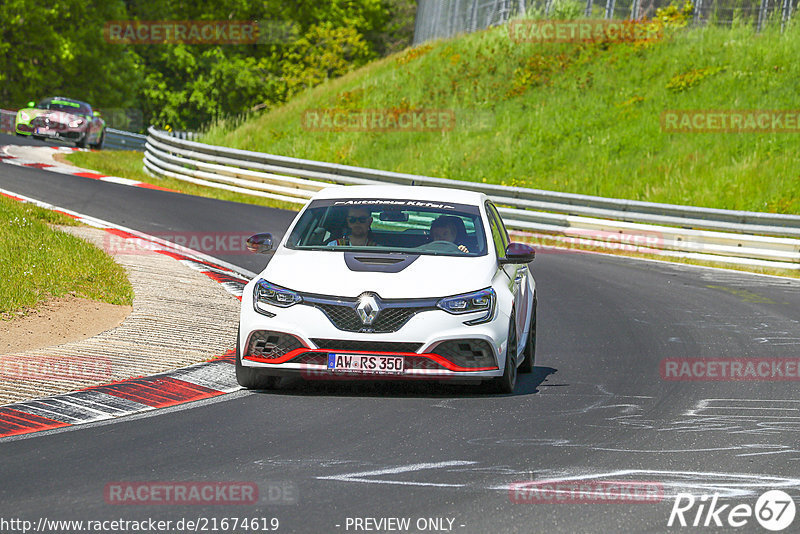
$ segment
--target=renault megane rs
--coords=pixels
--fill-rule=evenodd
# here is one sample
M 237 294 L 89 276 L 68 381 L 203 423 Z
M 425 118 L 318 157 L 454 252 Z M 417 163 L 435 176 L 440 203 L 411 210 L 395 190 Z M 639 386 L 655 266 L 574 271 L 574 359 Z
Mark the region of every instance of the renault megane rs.
M 488 382 L 492 390 L 508 393 L 515 388 L 517 371 L 530 372 L 534 364 L 536 336 L 536 286 L 528 266 L 534 257 L 534 250 L 525 244 L 511 243 L 497 208 L 485 195 L 467 191 L 425 187 L 381 185 L 332 187 L 319 191 L 296 217 L 281 242 L 274 245 L 271 234 L 258 234 L 247 240 L 250 251 L 274 254 L 265 269 L 244 287 L 236 354 L 236 374 L 239 384 L 247 388 L 270 389 L 284 376 L 325 378 L 424 379 L 473 383 Z

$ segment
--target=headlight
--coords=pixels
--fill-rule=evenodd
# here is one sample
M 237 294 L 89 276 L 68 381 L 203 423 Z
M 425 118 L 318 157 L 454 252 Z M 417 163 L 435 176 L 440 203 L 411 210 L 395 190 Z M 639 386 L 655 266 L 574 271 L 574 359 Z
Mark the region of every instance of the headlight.
M 84 123 L 84 120 L 82 119 L 76 119 L 78 120 L 73 120 L 68 123 L 70 128 L 76 128 L 80 126 Z
M 30 116 L 24 111 L 20 111 L 19 114 L 19 122 L 25 123 L 30 121 Z
M 254 287 L 253 302 L 255 311 L 270 316 L 274 315 L 263 305 L 270 305 L 283 308 L 286 308 L 302 302 L 302 297 L 296 292 L 270 283 L 261 278 Z
M 438 307 L 449 313 L 458 315 L 463 314 L 479 312 L 484 312 L 481 316 L 463 323 L 469 325 L 475 325 L 490 321 L 494 314 L 496 295 L 495 290 L 488 288 L 479 291 L 443 298 L 437 304 Z

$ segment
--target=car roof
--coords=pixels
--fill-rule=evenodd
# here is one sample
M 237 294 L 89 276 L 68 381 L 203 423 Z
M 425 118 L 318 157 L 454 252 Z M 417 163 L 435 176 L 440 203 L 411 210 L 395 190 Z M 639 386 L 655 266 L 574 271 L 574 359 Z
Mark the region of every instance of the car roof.
M 372 185 L 338 186 L 328 187 L 318 192 L 311 200 L 326 199 L 396 199 L 443 202 L 472 205 L 482 205 L 488 198 L 482 193 L 472 191 L 456 189 L 435 187 L 394 185 Z
M 50 96 L 52 97 L 47 97 L 41 100 L 60 100 L 74 103 L 83 104 L 88 106 L 90 105 L 86 102 L 71 98 L 67 97 L 55 96 Z
M 47 97 L 40 100 L 40 102 L 51 101 L 57 100 L 58 101 L 64 101 L 73 103 L 78 104 L 87 108 L 92 109 L 92 106 L 86 102 L 71 98 L 66 97 L 54 96 L 50 96 L 52 97 Z

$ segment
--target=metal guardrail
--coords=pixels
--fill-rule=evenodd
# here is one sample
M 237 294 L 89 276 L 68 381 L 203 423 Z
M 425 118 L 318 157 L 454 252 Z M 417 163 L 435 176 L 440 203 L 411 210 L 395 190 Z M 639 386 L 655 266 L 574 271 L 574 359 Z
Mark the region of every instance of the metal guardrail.
M 16 111 L 0 109 L 0 132 L 9 133 L 14 133 L 14 123 L 16 115 Z
M 716 209 L 625 200 L 429 177 L 300 159 L 210 145 L 188 140 L 197 136 L 189 132 L 162 132 L 150 127 L 147 136 L 108 128 L 105 146 L 111 149 L 144 150 L 144 167 L 151 174 L 170 177 L 202 185 L 303 205 L 317 191 L 332 184 L 349 185 L 386 183 L 454 188 L 483 192 L 497 204 L 509 228 L 567 242 L 718 261 L 800 270 L 800 216 Z M 0 109 L 0 129 L 13 132 L 14 111 Z
M 104 148 L 115 150 L 125 150 L 144 151 L 147 136 L 140 134 L 110 128 L 106 128 L 106 136 L 104 142 Z
M 150 127 L 145 150 L 144 167 L 153 175 L 170 177 L 212 187 L 302 204 L 317 191 L 332 184 L 350 185 L 387 183 L 444 187 L 484 192 L 497 204 L 509 228 L 554 236 L 565 236 L 594 244 L 632 244 L 642 251 L 713 260 L 783 268 L 800 269 L 800 216 L 695 207 L 624 200 L 429 177 L 306 160 L 210 145 L 177 139 Z
M 179 140 L 151 127 L 146 145 L 144 166 L 152 174 L 171 177 L 203 185 L 302 204 L 317 191 L 331 184 L 364 184 L 389 183 L 446 187 L 484 192 L 497 203 L 508 226 L 515 229 L 587 240 L 592 244 L 635 244 L 637 248 L 658 253 L 670 252 L 685 256 L 800 269 L 800 216 L 725 210 L 640 202 L 427 177 L 291 158 Z

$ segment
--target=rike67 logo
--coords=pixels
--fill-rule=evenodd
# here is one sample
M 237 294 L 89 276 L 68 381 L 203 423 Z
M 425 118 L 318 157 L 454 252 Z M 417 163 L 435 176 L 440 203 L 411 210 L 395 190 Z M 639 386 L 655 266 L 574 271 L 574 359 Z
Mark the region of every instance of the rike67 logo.
M 719 504 L 719 493 L 712 496 L 704 495 L 698 498 L 688 493 L 678 493 L 668 520 L 667 526 L 722 527 L 738 528 L 749 524 L 753 518 L 765 529 L 776 532 L 784 530 L 792 524 L 796 513 L 796 506 L 791 496 L 780 490 L 770 490 L 760 495 L 754 506 L 744 503 L 734 505 L 730 504 Z

